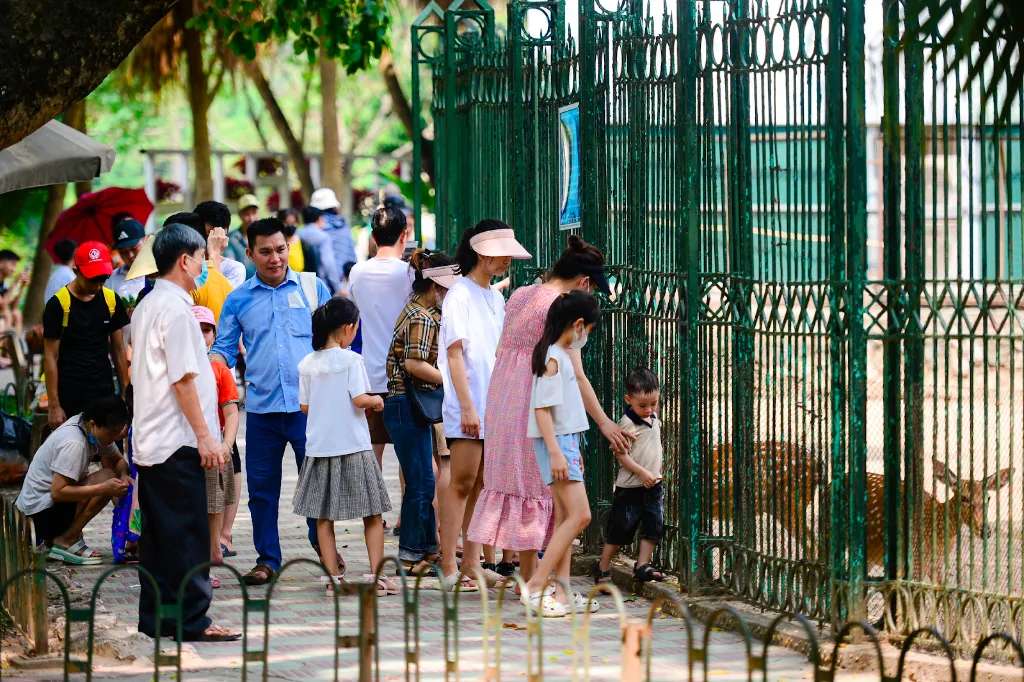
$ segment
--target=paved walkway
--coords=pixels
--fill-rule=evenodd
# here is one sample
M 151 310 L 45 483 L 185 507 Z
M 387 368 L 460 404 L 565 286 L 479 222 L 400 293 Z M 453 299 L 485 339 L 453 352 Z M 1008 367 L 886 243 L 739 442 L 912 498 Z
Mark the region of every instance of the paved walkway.
M 334 679 L 333 607 L 312 566 L 300 563 L 286 572 L 272 598 L 268 677 L 287 680 Z M 139 583 L 136 575 L 129 572 L 113 575 L 101 590 L 97 615 L 97 658 L 94 666 L 96 679 L 152 679 L 152 641 L 135 631 Z M 600 598 L 602 609 L 591 619 L 590 678 L 597 680 L 620 680 L 620 619 L 609 597 Z M 419 618 L 422 680 L 445 679 L 443 596 L 434 589 L 421 591 Z M 183 667 L 189 680 L 240 680 L 242 657 L 241 643 L 224 644 L 188 644 L 183 647 Z M 484 669 L 484 644 L 493 649 L 493 641 L 484 643 L 480 595 L 465 594 L 460 602 L 458 618 L 458 668 L 461 679 L 480 679 Z M 404 680 L 404 637 L 402 597 L 394 596 L 379 600 L 381 679 Z M 680 620 L 663 616 L 655 622 L 652 680 L 685 680 L 686 650 L 684 628 Z M 574 652 L 582 659 L 583 645 L 574 641 L 569 619 L 543 622 L 543 679 L 571 679 Z M 525 613 L 519 603 L 508 604 L 502 621 L 501 654 L 502 675 L 509 679 L 524 679 L 527 673 L 527 634 Z M 305 537 L 305 522 L 290 511 L 296 476 L 294 465 L 286 465 L 281 506 L 281 529 L 285 559 L 314 558 Z M 740 638 L 728 632 L 715 632 L 712 637 L 709 680 L 746 680 L 746 658 Z M 219 570 L 224 587 L 216 591 L 211 614 L 217 623 L 241 629 L 243 616 L 241 590 L 230 583 L 228 571 Z M 354 580 L 369 570 L 361 535 L 361 522 L 338 523 L 337 534 Z M 771 679 L 812 679 L 808 664 L 799 654 L 774 647 L 769 666 Z M 233 535 L 240 555 L 229 562 L 243 573 L 255 563 L 244 487 L 243 501 Z M 70 579 L 75 597 L 84 607 L 89 588 L 108 566 L 58 570 Z M 385 456 L 385 475 L 395 511 L 387 515 L 389 524 L 396 521 L 400 499 L 396 459 L 390 450 Z M 341 599 L 340 635 L 357 633 L 355 597 Z M 108 548 L 109 526 L 106 516 L 87 530 L 87 539 L 95 548 Z M 354 649 L 340 649 L 338 679 L 355 680 L 356 658 Z M 263 648 L 263 613 L 253 613 L 249 619 L 250 650 Z M 52 670 L 6 671 L 5 679 L 54 679 Z M 629 618 L 644 619 L 650 604 L 628 597 L 624 609 Z M 85 625 L 72 624 L 73 657 L 84 653 Z M 261 662 L 248 663 L 248 674 L 257 680 L 263 673 Z M 385 553 L 397 554 L 397 539 L 389 534 Z M 576 588 L 585 592 L 590 585 L 578 578 Z M 257 596 L 264 596 L 266 588 L 255 588 Z

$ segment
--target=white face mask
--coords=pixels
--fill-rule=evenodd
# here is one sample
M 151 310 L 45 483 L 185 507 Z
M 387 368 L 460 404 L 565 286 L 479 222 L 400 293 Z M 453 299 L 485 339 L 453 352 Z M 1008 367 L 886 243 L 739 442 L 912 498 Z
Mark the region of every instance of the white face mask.
M 573 339 L 569 347 L 574 350 L 581 350 L 586 344 L 588 340 L 588 333 L 585 327 L 582 331 L 578 331 L 574 330 Z

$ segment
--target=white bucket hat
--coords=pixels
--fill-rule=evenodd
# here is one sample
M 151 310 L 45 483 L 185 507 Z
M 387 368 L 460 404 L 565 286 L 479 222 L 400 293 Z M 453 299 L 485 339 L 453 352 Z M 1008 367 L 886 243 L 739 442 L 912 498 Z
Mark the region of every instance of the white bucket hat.
M 341 205 L 337 198 L 335 193 L 332 189 L 325 187 L 321 187 L 313 192 L 310 201 L 311 206 L 320 210 L 336 209 Z
M 532 258 L 531 254 L 516 240 L 513 229 L 497 229 L 482 232 L 473 236 L 470 240 L 470 245 L 477 254 L 490 257 L 510 257 L 514 259 L 528 259 Z

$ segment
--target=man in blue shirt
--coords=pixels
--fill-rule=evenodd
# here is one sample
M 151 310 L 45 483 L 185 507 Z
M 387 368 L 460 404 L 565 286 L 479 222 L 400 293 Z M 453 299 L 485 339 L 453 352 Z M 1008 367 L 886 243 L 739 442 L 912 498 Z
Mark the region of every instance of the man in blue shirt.
M 244 578 L 249 585 L 267 584 L 281 567 L 282 559 L 278 527 L 278 513 L 284 452 L 288 443 L 293 447 L 297 468 L 301 467 L 305 452 L 306 417 L 300 410 L 298 396 L 298 363 L 312 351 L 312 312 L 331 298 L 329 288 L 312 273 L 296 273 L 288 267 L 289 245 L 284 233 L 284 224 L 276 217 L 255 221 L 247 228 L 248 256 L 255 263 L 256 273 L 228 296 L 221 313 L 217 338 L 211 351 L 212 359 L 233 367 L 237 359 L 240 338 L 247 350 L 246 380 L 250 383 L 247 392 L 246 468 L 255 546 L 258 554 L 257 565 Z M 308 519 L 310 542 L 316 550 L 315 519 Z
M 334 249 L 334 258 L 338 272 L 343 274 L 346 264 L 357 261 L 351 230 L 345 219 L 337 212 L 340 205 L 333 190 L 329 188 L 318 188 L 311 196 L 310 205 L 322 211 L 327 222 L 325 230 L 330 239 Z

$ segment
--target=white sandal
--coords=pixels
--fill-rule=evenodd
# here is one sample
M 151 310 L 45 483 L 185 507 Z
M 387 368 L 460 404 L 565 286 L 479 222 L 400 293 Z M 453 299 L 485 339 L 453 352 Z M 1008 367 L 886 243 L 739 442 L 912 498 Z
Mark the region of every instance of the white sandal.
M 521 598 L 521 603 L 535 613 L 539 611 L 541 616 L 545 618 L 558 618 L 565 617 L 568 612 L 567 607 L 552 596 L 547 594 L 537 594 L 527 597 L 524 594 Z

